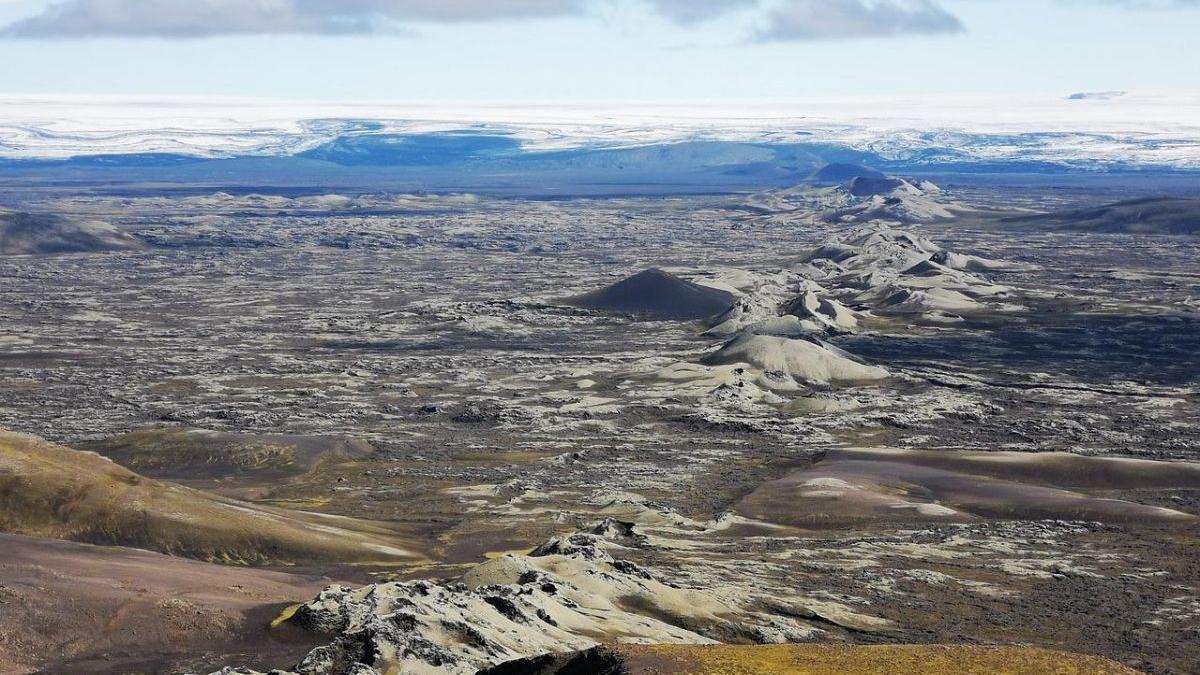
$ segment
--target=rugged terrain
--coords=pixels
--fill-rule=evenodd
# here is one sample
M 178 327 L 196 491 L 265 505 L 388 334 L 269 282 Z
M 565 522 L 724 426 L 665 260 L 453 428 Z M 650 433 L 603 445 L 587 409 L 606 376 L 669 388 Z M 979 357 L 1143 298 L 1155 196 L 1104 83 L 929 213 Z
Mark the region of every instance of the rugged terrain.
M 837 166 L 814 185 L 734 195 L 541 201 L 450 195 L 183 192 L 121 195 L 40 190 L 9 198 L 15 208 L 75 222 L 106 222 L 134 245 L 108 251 L 0 256 L 0 424 L 14 431 L 0 444 L 0 491 L 6 532 L 170 552 L 169 564 L 274 586 L 243 605 L 219 594 L 187 600 L 203 630 L 158 652 L 139 625 L 156 622 L 155 603 L 132 603 L 102 641 L 74 639 L 70 658 L 96 672 L 213 672 L 225 667 L 312 673 L 473 672 L 544 654 L 626 642 L 678 645 L 678 651 L 630 650 L 631 659 L 697 659 L 694 645 L 833 644 L 805 661 L 833 658 L 850 645 L 1012 645 L 1086 654 L 1079 668 L 1188 673 L 1198 668 L 1200 501 L 1200 277 L 1193 271 L 1200 241 L 1185 237 L 1012 225 L 1019 218 L 1078 209 L 1090 196 L 954 188 Z M 38 602 L 29 568 L 0 565 L 0 591 L 23 599 L 0 605 L 0 620 L 82 632 L 60 603 Z M 87 587 L 92 557 L 120 550 L 40 542 L 65 560 L 55 590 L 109 612 Z M 28 671 L 55 666 L 51 639 L 30 631 L 0 653 Z M 970 650 L 985 671 L 993 657 L 1042 673 L 1046 652 Z M 806 652 L 757 652 L 770 661 Z M 255 639 L 276 646 L 249 657 Z

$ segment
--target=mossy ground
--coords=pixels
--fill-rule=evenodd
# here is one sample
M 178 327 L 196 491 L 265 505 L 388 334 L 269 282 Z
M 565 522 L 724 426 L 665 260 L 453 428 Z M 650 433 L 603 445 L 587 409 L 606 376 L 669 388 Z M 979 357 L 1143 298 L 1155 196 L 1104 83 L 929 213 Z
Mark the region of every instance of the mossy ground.
M 796 645 L 773 646 L 622 646 L 616 649 L 626 657 L 631 674 L 744 675 L 894 675 L 908 673 L 928 675 L 1130 675 L 1138 672 L 1102 658 L 1022 647 Z

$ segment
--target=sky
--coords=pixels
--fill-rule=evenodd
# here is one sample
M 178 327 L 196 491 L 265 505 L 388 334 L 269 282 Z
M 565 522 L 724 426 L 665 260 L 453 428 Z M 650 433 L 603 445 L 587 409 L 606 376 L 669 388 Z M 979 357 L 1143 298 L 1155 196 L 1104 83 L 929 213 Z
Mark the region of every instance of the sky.
M 57 0 L 0 0 L 0 94 L 97 94 L 246 96 L 312 100 L 507 101 L 629 101 L 783 99 L 818 96 L 1041 93 L 1067 94 L 1080 91 L 1200 91 L 1200 0 Z

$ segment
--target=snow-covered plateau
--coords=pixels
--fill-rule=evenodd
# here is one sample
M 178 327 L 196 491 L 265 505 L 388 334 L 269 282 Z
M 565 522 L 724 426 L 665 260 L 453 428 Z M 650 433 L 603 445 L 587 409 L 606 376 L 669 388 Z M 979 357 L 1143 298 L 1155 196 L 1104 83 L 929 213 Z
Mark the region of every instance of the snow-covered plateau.
M 105 155 L 175 155 L 200 158 L 287 156 L 310 152 L 344 141 L 389 143 L 407 137 L 468 136 L 507 141 L 471 150 L 509 157 L 544 153 L 643 148 L 687 142 L 717 142 L 774 146 L 829 146 L 867 154 L 890 163 L 949 166 L 972 164 L 1044 163 L 1082 169 L 1133 168 L 1200 169 L 1200 92 L 1090 95 L 873 97 L 827 99 L 692 103 L 501 104 L 468 102 L 458 104 L 305 102 L 218 98 L 49 97 L 8 95 L 0 97 L 0 160 L 43 160 Z M 744 152 L 728 162 L 744 163 Z

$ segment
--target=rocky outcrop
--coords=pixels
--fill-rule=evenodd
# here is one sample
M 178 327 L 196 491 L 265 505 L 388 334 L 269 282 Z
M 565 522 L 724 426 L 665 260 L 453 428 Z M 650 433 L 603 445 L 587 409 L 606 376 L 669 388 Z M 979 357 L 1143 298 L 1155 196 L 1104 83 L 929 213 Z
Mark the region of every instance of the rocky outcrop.
M 380 583 L 354 588 L 334 584 L 295 611 L 289 621 L 310 631 L 330 636 L 330 643 L 313 650 L 290 671 L 275 675 L 376 675 L 395 672 L 469 675 L 511 661 L 544 655 L 588 650 L 602 643 L 626 641 L 660 644 L 714 644 L 722 642 L 793 642 L 809 638 L 813 628 L 791 617 L 805 616 L 801 609 L 764 614 L 760 611 L 771 599 L 754 597 L 744 589 L 732 594 L 686 588 L 659 580 L 655 573 L 609 553 L 650 544 L 632 523 L 607 520 L 576 534 L 552 539 L 527 555 L 507 555 L 479 564 L 459 578 L 445 582 L 421 581 Z M 220 675 L 249 674 L 254 671 L 228 668 Z

